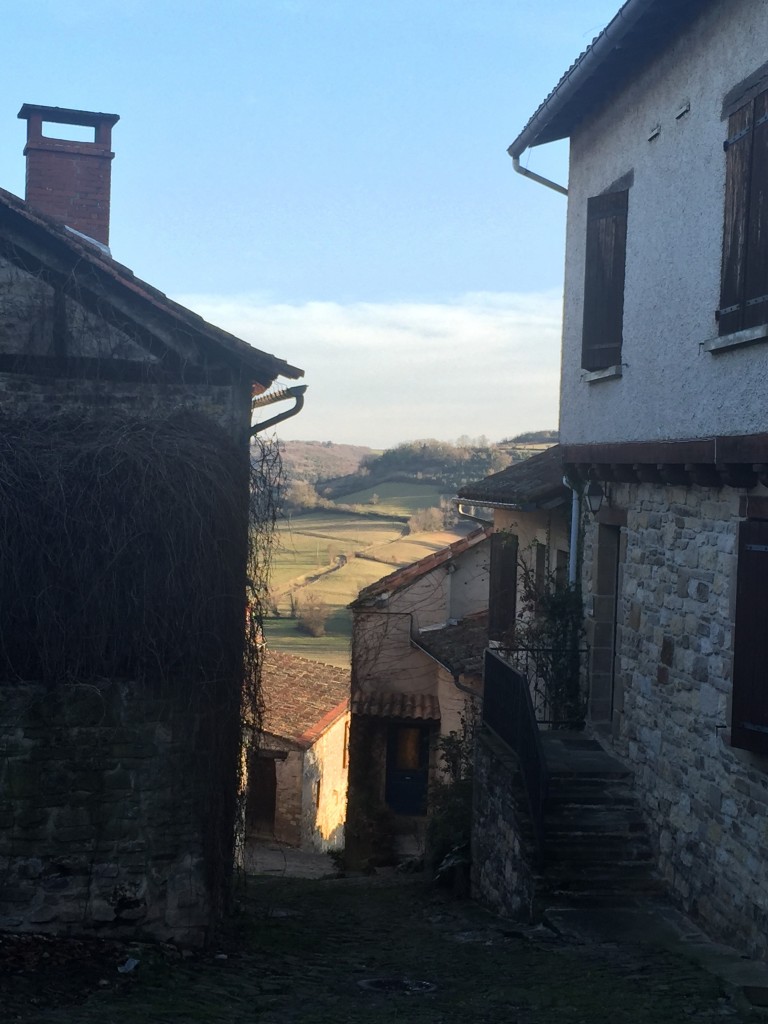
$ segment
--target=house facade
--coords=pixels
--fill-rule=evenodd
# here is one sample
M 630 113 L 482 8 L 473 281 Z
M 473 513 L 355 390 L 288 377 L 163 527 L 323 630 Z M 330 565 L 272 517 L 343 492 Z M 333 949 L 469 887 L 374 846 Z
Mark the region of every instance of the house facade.
M 490 598 L 489 596 L 490 640 L 500 641 L 526 613 L 525 604 L 548 586 L 567 582 L 569 575 L 570 521 L 572 506 L 572 492 L 563 482 L 561 447 L 554 445 L 548 449 L 478 481 L 466 485 L 457 492 L 459 513 L 479 512 L 492 517 Z
M 285 844 L 319 852 L 343 848 L 347 788 L 349 727 L 349 670 L 281 652 L 267 651 L 262 672 L 263 717 L 258 745 L 252 753 L 249 766 L 246 806 L 246 827 L 251 838 L 271 838 Z
M 258 515 L 249 513 L 251 402 L 280 377 L 295 380 L 303 371 L 214 327 L 141 280 L 110 256 L 109 239 L 111 136 L 117 115 L 24 104 L 18 116 L 27 121 L 27 199 L 0 190 L 0 487 L 3 527 L 0 557 L 0 855 L 5 882 L 0 898 L 0 928 L 33 931 L 141 934 L 193 944 L 203 943 L 227 902 L 236 834 L 244 693 L 257 697 L 257 637 L 246 637 L 246 590 L 260 570 L 249 558 L 249 531 L 258 529 Z M 92 128 L 92 142 L 48 138 L 43 131 L 48 122 Z
M 430 803 L 430 789 L 442 774 L 438 745 L 441 737 L 460 732 L 481 692 L 481 655 L 487 643 L 490 527 L 477 529 L 454 543 L 388 575 L 361 591 L 351 606 L 353 618 L 349 790 L 346 851 L 354 862 L 400 851 L 415 852 L 421 844 Z
M 768 952 L 768 688 L 765 684 L 768 556 L 768 420 L 762 385 L 768 371 L 768 26 L 760 0 L 734 2 L 630 0 L 572 66 L 509 149 L 517 164 L 527 148 L 570 138 L 560 432 L 564 466 L 571 482 L 603 499 L 596 517 L 585 512 L 581 576 L 589 645 L 589 724 L 596 735 L 633 770 L 664 880 L 674 897 L 714 933 L 736 939 L 755 955 Z

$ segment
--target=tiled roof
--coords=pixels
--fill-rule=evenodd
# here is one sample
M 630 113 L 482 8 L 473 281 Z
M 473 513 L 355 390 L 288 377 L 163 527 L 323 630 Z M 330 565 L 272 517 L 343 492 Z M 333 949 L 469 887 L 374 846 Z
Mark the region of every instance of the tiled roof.
M 377 692 L 370 694 L 360 694 L 352 700 L 352 710 L 354 714 L 373 717 L 413 720 L 440 721 L 440 711 L 438 698 L 433 695 Z
M 360 591 L 357 598 L 348 606 L 353 609 L 361 608 L 378 595 L 392 593 L 410 585 L 430 572 L 437 567 L 448 562 L 482 542 L 488 539 L 493 529 L 489 526 L 476 530 L 446 547 L 429 554 L 418 561 L 399 569 L 377 581 Z
M 193 334 L 201 343 L 215 346 L 236 360 L 264 387 L 280 376 L 294 379 L 303 376 L 303 371 L 206 322 L 203 318 L 170 299 L 162 292 L 136 277 L 131 270 L 116 261 L 85 239 L 69 230 L 58 221 L 30 208 L 27 202 L 0 188 L 0 231 L 10 231 L 30 239 L 36 254 L 51 261 L 58 271 L 76 274 L 84 281 L 95 282 L 118 302 L 124 315 L 129 315 L 126 310 L 140 308 L 145 315 L 153 318 L 166 329 L 170 326 L 188 336 Z
M 348 708 L 351 675 L 348 670 L 285 653 L 267 650 L 262 676 L 262 688 L 265 706 L 263 729 L 270 734 L 292 740 L 307 747 Z
M 492 506 L 528 508 L 549 507 L 569 498 L 571 492 L 563 483 L 562 451 L 560 445 L 555 445 L 545 451 L 513 464 L 505 469 L 476 482 L 468 484 L 459 491 L 458 496 L 461 500 Z
M 655 56 L 676 38 L 680 31 L 716 0 L 626 0 L 612 20 L 573 63 L 534 114 L 509 148 L 510 155 L 518 157 L 529 147 L 568 137 L 579 122 L 591 112 L 610 102 L 612 97 Z
M 454 675 L 471 675 L 482 676 L 483 653 L 488 644 L 488 610 L 476 615 L 467 617 L 457 623 L 449 624 L 438 629 L 421 630 L 413 641 Z

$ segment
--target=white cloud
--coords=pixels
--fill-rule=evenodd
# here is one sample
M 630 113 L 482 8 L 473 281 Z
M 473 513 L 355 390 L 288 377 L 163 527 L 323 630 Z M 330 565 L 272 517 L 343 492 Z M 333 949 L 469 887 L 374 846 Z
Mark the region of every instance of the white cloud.
M 409 439 L 428 437 L 451 440 L 461 435 L 485 435 L 495 440 L 529 429 L 556 428 L 562 298 L 557 294 L 472 293 L 442 303 L 353 303 L 311 302 L 300 305 L 274 304 L 258 296 L 227 297 L 188 295 L 177 298 L 213 323 L 305 370 L 308 392 L 303 412 L 280 426 L 280 436 L 387 447 Z

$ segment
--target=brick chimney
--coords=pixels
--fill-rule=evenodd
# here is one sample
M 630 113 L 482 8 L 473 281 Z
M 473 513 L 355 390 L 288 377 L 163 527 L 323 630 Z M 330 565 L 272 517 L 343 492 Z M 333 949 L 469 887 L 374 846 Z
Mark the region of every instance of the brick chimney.
M 109 241 L 110 190 L 111 164 L 114 154 L 111 150 L 111 130 L 120 115 L 29 104 L 24 104 L 17 117 L 27 120 L 27 141 L 24 151 L 26 158 L 26 202 L 34 209 L 50 216 L 106 246 Z M 93 127 L 95 140 L 86 142 L 50 138 L 43 135 L 43 122 Z

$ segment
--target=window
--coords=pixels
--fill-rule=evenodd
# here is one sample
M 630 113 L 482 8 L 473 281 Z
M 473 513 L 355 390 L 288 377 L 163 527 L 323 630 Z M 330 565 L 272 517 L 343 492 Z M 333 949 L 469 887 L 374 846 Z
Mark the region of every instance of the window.
M 746 520 L 740 524 L 735 624 L 731 737 L 732 745 L 768 755 L 768 643 L 765 626 L 768 615 L 768 520 Z
M 768 323 L 768 90 L 759 93 L 747 103 L 731 113 L 728 122 L 728 138 L 724 145 L 726 152 L 726 184 L 720 308 L 717 314 L 720 336 Z
M 583 329 L 582 334 L 582 368 L 588 371 L 602 370 L 620 364 L 622 344 L 628 200 L 628 190 L 597 195 L 588 200 Z

